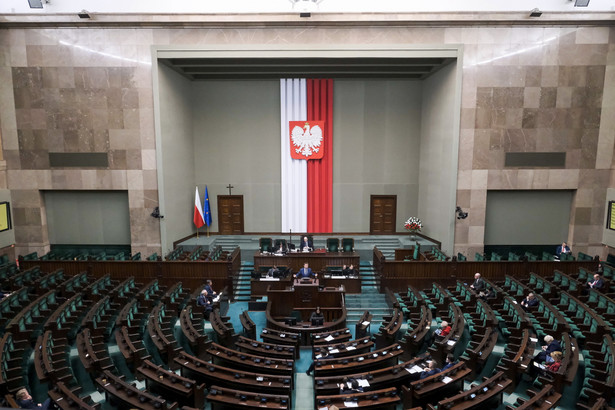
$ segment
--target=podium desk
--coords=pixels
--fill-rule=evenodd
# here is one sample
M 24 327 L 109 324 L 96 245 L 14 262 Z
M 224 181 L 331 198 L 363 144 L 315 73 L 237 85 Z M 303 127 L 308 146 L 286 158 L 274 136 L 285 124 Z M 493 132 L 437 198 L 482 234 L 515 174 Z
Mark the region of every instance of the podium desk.
M 348 277 L 341 275 L 336 275 L 327 273 L 325 274 L 321 274 L 319 275 L 322 286 L 329 288 L 339 288 L 342 286 L 347 294 L 361 294 L 361 280 L 359 276 L 352 276 Z
M 303 267 L 304 263 L 308 263 L 313 272 L 316 273 L 325 270 L 326 266 L 331 265 L 337 266 L 350 265 L 359 266 L 360 258 L 358 252 L 326 252 L 323 250 L 318 250 L 311 252 L 290 252 L 284 255 L 268 254 L 256 252 L 254 256 L 254 264 L 255 270 L 259 271 L 261 266 L 274 266 L 287 265 L 292 271 L 294 275 Z

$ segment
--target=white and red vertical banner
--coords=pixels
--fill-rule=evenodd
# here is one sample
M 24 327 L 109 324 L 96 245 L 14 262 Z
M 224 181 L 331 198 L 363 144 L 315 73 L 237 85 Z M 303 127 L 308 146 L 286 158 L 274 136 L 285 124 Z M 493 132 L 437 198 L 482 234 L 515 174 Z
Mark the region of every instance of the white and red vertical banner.
M 283 232 L 293 231 L 298 232 L 332 232 L 332 169 L 333 79 L 281 79 L 281 120 L 282 228 Z

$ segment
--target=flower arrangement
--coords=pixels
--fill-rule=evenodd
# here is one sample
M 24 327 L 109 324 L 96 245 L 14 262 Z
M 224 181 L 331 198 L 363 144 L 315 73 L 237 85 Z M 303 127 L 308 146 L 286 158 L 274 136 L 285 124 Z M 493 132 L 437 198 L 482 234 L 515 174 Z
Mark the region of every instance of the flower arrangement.
M 419 218 L 415 217 L 410 217 L 405 223 L 404 225 L 405 229 L 411 232 L 417 232 L 421 230 L 423 226 L 421 221 Z

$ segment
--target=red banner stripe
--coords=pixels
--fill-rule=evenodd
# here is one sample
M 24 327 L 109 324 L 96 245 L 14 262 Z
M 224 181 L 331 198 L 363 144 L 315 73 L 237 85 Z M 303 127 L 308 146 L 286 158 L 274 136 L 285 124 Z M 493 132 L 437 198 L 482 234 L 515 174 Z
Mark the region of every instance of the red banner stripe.
M 307 79 L 307 121 L 325 120 L 325 136 L 324 143 L 325 152 L 322 159 L 308 161 L 307 168 L 307 232 L 332 232 L 332 189 L 333 169 L 332 165 L 333 155 L 333 79 Z

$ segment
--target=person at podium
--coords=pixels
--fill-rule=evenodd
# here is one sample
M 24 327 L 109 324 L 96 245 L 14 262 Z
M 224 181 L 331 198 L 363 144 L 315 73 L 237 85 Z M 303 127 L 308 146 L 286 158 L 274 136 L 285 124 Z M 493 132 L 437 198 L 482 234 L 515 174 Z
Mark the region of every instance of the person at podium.
M 314 326 L 322 326 L 324 323 L 324 316 L 320 309 L 321 308 L 317 306 L 316 311 L 312 312 L 311 316 L 310 317 L 310 323 Z
M 300 247 L 300 251 L 303 252 L 309 252 L 313 250 L 313 244 L 309 239 L 307 236 L 304 236 L 301 242 Z
M 296 276 L 297 279 L 310 278 L 314 278 L 315 276 L 312 271 L 309 267 L 308 263 L 304 263 L 304 267 L 300 269 Z
M 343 265 L 342 272 L 344 276 L 355 276 L 355 272 L 356 273 L 353 265 L 347 266 L 348 265 Z

